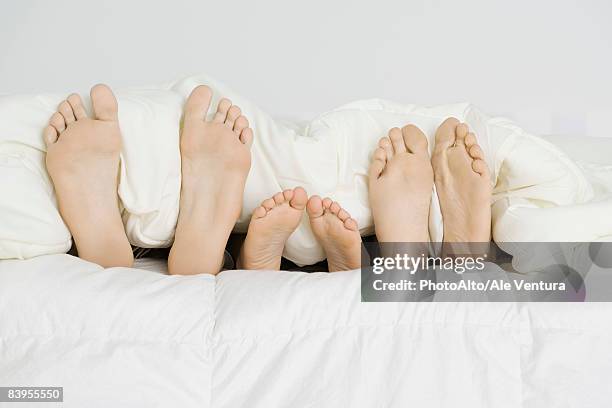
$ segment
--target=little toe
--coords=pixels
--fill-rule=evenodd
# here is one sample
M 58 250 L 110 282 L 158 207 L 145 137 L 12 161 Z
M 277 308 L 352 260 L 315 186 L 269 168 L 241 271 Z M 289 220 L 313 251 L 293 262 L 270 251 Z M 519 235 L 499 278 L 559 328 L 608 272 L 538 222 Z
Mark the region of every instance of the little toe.
M 460 123 L 458 119 L 451 117 L 443 121 L 442 123 L 438 128 L 435 134 L 435 149 L 447 149 L 454 145 L 456 137 L 455 134 L 455 129 Z
M 232 105 L 228 111 L 227 116 L 225 122 L 225 124 L 228 128 L 233 129 L 236 121 L 241 114 L 241 110 L 238 106 L 234 105 Z
M 299 210 L 303 210 L 305 207 L 307 203 L 308 199 L 306 191 L 301 187 L 296 187 L 293 191 L 293 195 L 290 200 L 290 203 L 291 207 Z
M 317 195 L 310 197 L 307 203 L 306 209 L 309 217 L 312 218 L 317 218 L 322 216 L 324 212 L 324 208 L 322 199 Z
M 246 117 L 241 115 L 236 119 L 233 130 L 236 134 L 236 135 L 240 136 L 243 130 L 249 127 L 249 122 Z
M 408 150 L 412 153 L 428 153 L 428 141 L 426 135 L 417 127 L 411 124 L 402 127 L 402 133 L 404 142 Z
M 394 151 L 391 140 L 387 137 L 382 137 L 379 142 L 379 146 L 384 149 L 386 156 L 386 160 L 391 160 L 394 154 Z
M 74 93 L 68 96 L 67 100 L 71 107 L 75 117 L 76 121 L 86 118 L 87 114 L 82 102 L 81 97 L 77 94 Z
M 52 126 L 56 129 L 58 133 L 60 133 L 64 131 L 66 127 L 65 120 L 63 116 L 58 112 L 55 112 L 51 117 L 49 123 Z
M 477 159 L 477 160 L 472 161 L 472 167 L 473 171 L 481 175 L 484 175 L 488 174 L 488 168 L 484 160 Z
M 455 145 L 458 146 L 465 146 L 465 140 L 469 130 L 466 124 L 462 123 L 461 123 L 456 127 L 455 132 L 456 137 L 455 141 Z
M 58 133 L 56 129 L 52 126 L 48 124 L 43 131 L 43 135 L 46 145 L 48 146 L 58 141 Z
M 185 120 L 205 120 L 207 113 L 209 109 L 212 97 L 212 91 L 207 85 L 200 85 L 193 89 L 186 102 L 184 110 L 184 114 Z
M 241 133 L 239 138 L 241 142 L 250 148 L 252 146 L 253 140 L 253 132 L 251 128 L 245 128 Z
M 391 139 L 391 143 L 395 154 L 404 153 L 407 151 L 402 134 L 402 131 L 398 128 L 392 128 L 389 132 L 389 138 Z
M 67 127 L 70 123 L 71 123 L 75 121 L 75 116 L 71 106 L 68 102 L 67 100 L 63 100 L 58 107 L 58 111 L 64 118 Z
M 109 87 L 103 84 L 98 84 L 91 89 L 90 94 L 96 119 L 103 121 L 118 121 L 118 106 L 117 101 L 113 93 Z
M 213 118 L 213 122 L 218 123 L 222 123 L 226 122 L 227 114 L 232 105 L 231 101 L 228 99 L 224 98 L 219 101 L 218 107 L 217 105 L 217 110 Z
M 369 173 L 369 178 L 373 180 L 378 179 L 382 173 L 386 165 L 386 154 L 384 148 L 378 147 L 374 152 L 373 156 L 373 160 L 370 166 Z

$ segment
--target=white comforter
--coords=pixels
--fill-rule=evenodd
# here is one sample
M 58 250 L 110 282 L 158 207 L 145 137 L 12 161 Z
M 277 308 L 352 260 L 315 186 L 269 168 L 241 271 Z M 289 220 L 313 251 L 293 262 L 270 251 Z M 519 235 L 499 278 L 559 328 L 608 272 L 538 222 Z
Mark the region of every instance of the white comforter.
M 607 407 L 612 399 L 612 352 L 612 307 L 609 303 L 563 304 L 465 303 L 360 303 L 358 272 L 313 274 L 263 271 L 227 271 L 215 276 L 174 277 L 148 271 L 120 268 L 106 270 L 68 255 L 51 255 L 24 261 L 0 261 L 0 386 L 64 386 L 64 407 L 409 407 L 582 407 Z
M 485 151 L 495 187 L 493 203 L 493 237 L 499 242 L 538 241 L 591 241 L 612 239 L 612 182 L 612 167 L 601 165 L 579 165 L 550 143 L 529 134 L 506 120 L 488 117 L 469 104 L 446 105 L 428 108 L 376 100 L 355 102 L 322 115 L 304 127 L 276 121 L 239 95 L 204 74 L 160 86 L 117 91 L 120 107 L 120 123 L 124 137 L 119 194 L 125 210 L 123 216 L 128 237 L 133 244 L 146 247 L 168 246 L 172 243 L 178 211 L 180 183 L 179 123 L 185 99 L 196 85 L 207 84 L 213 88 L 216 100 L 223 96 L 231 98 L 248 116 L 255 131 L 255 143 L 252 150 L 253 162 L 245 190 L 243 212 L 236 229 L 245 230 L 252 211 L 264 199 L 283 189 L 301 185 L 311 194 L 329 196 L 342 203 L 358 222 L 364 235 L 373 231 L 373 222 L 368 204 L 367 173 L 371 154 L 379 140 L 391 127 L 413 122 L 429 136 L 431 148 L 434 130 L 449 115 L 467 122 L 476 133 Z M 70 235 L 57 211 L 53 188 L 47 176 L 44 164 L 45 147 L 40 132 L 64 95 L 0 97 L 0 182 L 3 188 L 0 198 L 0 259 L 22 258 L 66 252 L 70 246 Z M 287 243 L 284 255 L 298 264 L 311 264 L 323 259 L 324 255 L 305 219 Z M 444 231 L 440 211 L 434 198 L 430 218 L 430 237 L 439 242 Z
M 134 269 L 107 269 L 64 254 L 71 239 L 56 209 L 53 191 L 44 169 L 44 150 L 40 130 L 62 96 L 0 97 L 0 258 L 33 258 L 28 260 L 0 260 L 0 386 L 64 386 L 64 407 L 396 407 L 415 406 L 518 407 L 607 407 L 612 399 L 611 306 L 607 303 L 527 304 L 505 303 L 360 303 L 358 272 L 313 274 L 261 271 L 226 271 L 217 276 L 178 277 Z M 424 109 L 381 101 L 362 101 L 327 113 L 305 127 L 277 123 L 237 95 L 204 75 L 159 87 L 118 92 L 125 145 L 120 189 L 126 226 L 132 243 L 148 246 L 166 246 L 172 241 L 180 182 L 178 126 L 183 100 L 197 83 L 211 84 L 218 95 L 230 96 L 251 117 L 257 136 L 239 230 L 243 228 L 254 205 L 279 189 L 302 185 L 312 194 L 330 195 L 346 205 L 367 232 L 371 227 L 365 176 L 372 148 L 389 127 L 414 121 L 430 136 L 439 122 L 450 114 L 467 121 L 479 134 L 494 174 L 494 235 L 499 241 L 555 240 L 605 240 L 612 234 L 612 164 L 573 161 L 555 147 L 502 120 L 487 118 L 468 104 Z M 305 222 L 291 238 L 285 256 L 305 264 L 322 257 Z M 443 229 L 437 208 L 432 208 L 431 238 L 439 239 Z

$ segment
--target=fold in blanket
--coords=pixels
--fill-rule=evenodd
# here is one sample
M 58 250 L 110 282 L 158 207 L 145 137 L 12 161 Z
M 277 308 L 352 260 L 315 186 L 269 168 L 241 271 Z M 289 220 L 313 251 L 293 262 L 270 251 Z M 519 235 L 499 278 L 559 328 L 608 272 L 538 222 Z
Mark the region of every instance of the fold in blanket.
M 367 172 L 376 143 L 391 127 L 414 123 L 427 135 L 432 146 L 435 129 L 445 118 L 452 116 L 467 123 L 476 134 L 492 174 L 493 196 L 493 237 L 497 242 L 538 241 L 585 241 L 612 240 L 612 186 L 612 167 L 575 163 L 553 145 L 524 131 L 509 121 L 488 117 L 470 104 L 461 104 L 425 107 L 374 100 L 354 102 L 324 114 L 305 126 L 275 120 L 238 94 L 203 74 L 160 86 L 116 91 L 120 107 L 120 121 L 124 142 L 119 190 L 127 234 L 132 244 L 143 247 L 161 247 L 171 245 L 178 213 L 180 182 L 179 126 L 184 101 L 194 87 L 201 84 L 209 85 L 215 93 L 213 103 L 226 96 L 242 108 L 255 132 L 255 142 L 252 149 L 252 167 L 246 184 L 242 214 L 235 231 L 245 231 L 252 211 L 264 199 L 283 189 L 302 185 L 309 194 L 328 196 L 341 203 L 357 221 L 363 235 L 373 233 L 373 222 L 368 203 Z M 0 259 L 23 258 L 68 251 L 70 245 L 70 235 L 58 213 L 52 186 L 44 166 L 45 146 L 40 133 L 64 95 L 0 97 L 0 178 L 6 190 L 0 197 Z M 324 255 L 305 218 L 286 244 L 284 256 L 297 264 L 311 264 L 322 260 Z M 430 236 L 433 241 L 442 241 L 443 223 L 435 196 L 430 213 Z

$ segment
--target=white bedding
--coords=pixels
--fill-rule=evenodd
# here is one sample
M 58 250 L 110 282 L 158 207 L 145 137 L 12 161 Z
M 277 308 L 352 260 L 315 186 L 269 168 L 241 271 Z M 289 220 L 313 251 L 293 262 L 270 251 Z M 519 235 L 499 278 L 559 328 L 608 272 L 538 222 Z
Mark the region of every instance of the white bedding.
M 478 136 L 493 174 L 491 183 L 495 186 L 493 204 L 493 236 L 496 241 L 591 241 L 612 239 L 612 186 L 597 180 L 612 180 L 612 166 L 596 163 L 578 163 L 548 142 L 529 134 L 506 120 L 488 117 L 469 104 L 446 105 L 428 108 L 376 100 L 355 102 L 324 114 L 305 126 L 276 121 L 239 95 L 204 74 L 160 86 L 117 91 L 120 107 L 120 123 L 124 139 L 119 194 L 125 210 L 123 216 L 128 237 L 133 244 L 145 247 L 169 246 L 172 242 L 178 210 L 180 184 L 179 123 L 185 98 L 197 84 L 207 84 L 213 88 L 216 101 L 222 96 L 229 97 L 241 107 L 252 123 L 256 137 L 252 152 L 253 162 L 245 190 L 243 212 L 235 230 L 245 230 L 252 211 L 262 200 L 283 189 L 301 185 L 311 194 L 327 195 L 342 203 L 358 222 L 363 234 L 372 233 L 373 223 L 368 203 L 366 176 L 371 154 L 377 142 L 392 127 L 414 122 L 431 138 L 438 124 L 448 116 L 454 116 L 468 123 Z M 4 189 L 0 199 L 0 259 L 22 258 L 66 252 L 70 246 L 70 235 L 57 211 L 53 189 L 46 174 L 41 130 L 64 95 L 0 97 L 0 181 Z M 311 264 L 323 259 L 324 255 L 305 219 L 287 242 L 284 256 L 299 264 Z M 440 213 L 434 198 L 430 218 L 430 236 L 433 241 L 441 240 L 443 227 Z
M 507 407 L 606 407 L 612 399 L 611 307 L 609 303 L 528 304 L 523 303 L 360 303 L 358 272 L 312 274 L 265 271 L 226 271 L 215 277 L 206 275 L 179 277 L 126 268 L 103 269 L 98 266 L 67 255 L 51 255 L 28 260 L 0 260 L 0 385 L 64 386 L 64 407 L 404 407 L 408 406 Z

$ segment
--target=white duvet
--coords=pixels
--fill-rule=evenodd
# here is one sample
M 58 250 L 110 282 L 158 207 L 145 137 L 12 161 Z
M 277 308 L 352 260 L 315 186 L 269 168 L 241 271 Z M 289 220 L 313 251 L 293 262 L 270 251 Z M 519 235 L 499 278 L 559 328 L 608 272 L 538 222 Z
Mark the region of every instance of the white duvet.
M 207 84 L 213 88 L 216 101 L 224 95 L 240 106 L 249 118 L 255 131 L 252 166 L 245 190 L 243 212 L 235 230 L 245 230 L 252 211 L 262 200 L 283 189 L 301 185 L 311 194 L 329 196 L 342 203 L 358 222 L 363 234 L 373 232 L 373 223 L 368 204 L 366 176 L 371 154 L 378 140 L 390 127 L 413 123 L 420 127 L 431 139 L 437 126 L 450 115 L 468 123 L 476 133 L 485 151 L 494 186 L 493 213 L 493 237 L 499 242 L 538 241 L 585 241 L 608 240 L 612 237 L 612 187 L 605 180 L 612 180 L 612 167 L 586 163 L 580 166 L 551 144 L 524 131 L 506 120 L 488 117 L 469 104 L 447 105 L 427 108 L 378 100 L 361 101 L 346 105 L 325 114 L 304 126 L 274 120 L 243 98 L 207 76 L 201 75 L 160 86 L 117 91 L 120 108 L 120 124 L 124 138 L 119 193 L 124 208 L 123 219 L 131 244 L 146 247 L 171 246 L 178 212 L 180 184 L 179 124 L 185 99 L 196 85 Z M 4 96 L 0 100 L 0 259 L 23 258 L 66 252 L 70 246 L 70 235 L 57 210 L 53 189 L 45 170 L 42 129 L 64 95 L 39 95 L 35 96 Z M 287 243 L 284 256 L 299 264 L 311 264 L 323 259 L 324 254 L 304 220 Z M 443 226 L 437 202 L 434 198 L 431 211 L 430 234 L 432 240 L 441 241 Z
M 225 407 L 269 408 L 274 407 L 463 407 L 502 408 L 607 407 L 612 400 L 611 305 L 607 303 L 360 303 L 358 271 L 334 274 L 262 271 L 226 271 L 215 277 L 208 275 L 180 277 L 127 268 L 106 269 L 67 255 L 50 255 L 28 260 L 0 260 L 0 386 L 64 386 L 64 407 Z

